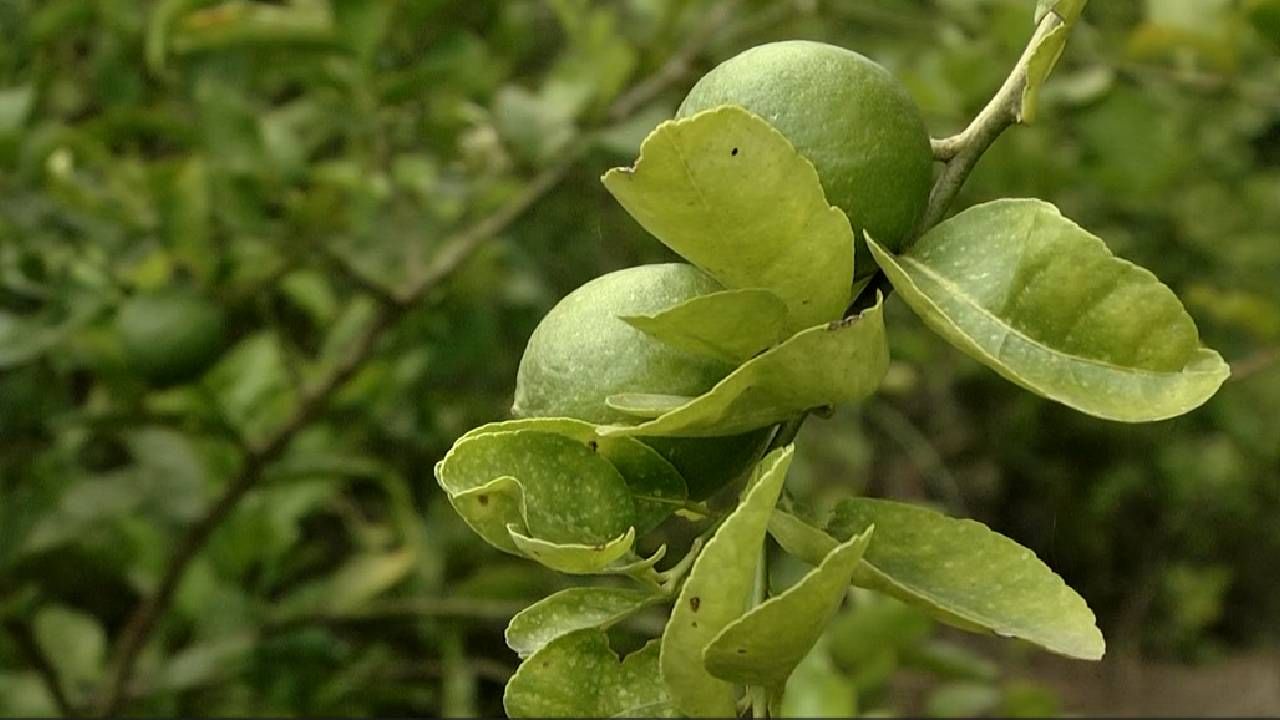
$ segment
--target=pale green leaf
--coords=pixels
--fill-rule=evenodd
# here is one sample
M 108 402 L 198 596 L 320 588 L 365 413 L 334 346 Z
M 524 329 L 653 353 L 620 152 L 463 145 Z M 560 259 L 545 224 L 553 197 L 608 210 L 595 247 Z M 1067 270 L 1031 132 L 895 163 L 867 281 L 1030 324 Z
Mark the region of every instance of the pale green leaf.
M 746 611 L 769 518 L 776 503 L 794 452 L 792 446 L 765 457 L 760 467 L 764 469 L 738 506 L 717 530 L 695 562 L 674 607 L 661 642 L 661 671 L 674 705 L 685 714 L 694 717 L 731 717 L 736 715 L 734 685 L 709 674 L 703 659 L 703 652 L 716 636 Z
M 513 554 L 521 554 L 511 538 L 508 528 L 524 522 L 524 490 L 517 479 L 508 476 L 496 478 L 483 485 L 455 494 L 445 493 L 457 513 L 478 535 L 497 548 Z
M 783 510 L 775 509 L 769 523 L 769 533 L 787 553 L 817 567 L 840 543 L 824 531 Z M 864 560 L 854 574 L 854 584 L 871 584 L 881 590 L 906 601 L 919 603 L 920 599 L 904 589 L 885 585 L 881 582 L 882 576 Z M 986 630 L 983 626 L 977 625 L 940 607 L 926 604 L 925 609 L 938 619 L 960 628 L 975 631 Z
M 1019 121 L 1026 123 L 1034 122 L 1037 112 L 1039 93 L 1061 58 L 1073 29 L 1088 0 L 1040 0 L 1036 14 L 1037 25 L 1051 11 L 1058 16 L 1060 23 L 1039 40 L 1031 51 L 1027 67 L 1027 75 L 1019 109 Z
M 604 632 L 596 629 L 583 629 L 565 635 L 547 644 L 522 664 L 507 684 L 504 695 L 504 707 L 509 717 L 674 717 L 658 669 L 658 645 L 654 641 L 621 661 L 612 650 Z
M 715 358 L 736 366 L 781 341 L 785 335 L 787 308 L 782 299 L 772 292 L 762 289 L 739 289 L 702 295 L 655 314 L 620 317 L 632 326 L 673 347 L 691 353 Z
M 607 426 L 600 429 L 601 435 L 698 437 L 732 435 L 778 423 L 812 408 L 862 400 L 877 388 L 888 367 L 888 352 L 884 331 L 882 302 L 852 319 L 803 331 L 741 366 L 707 393 L 660 417 L 636 426 Z
M 451 497 L 487 484 L 498 478 L 509 477 L 517 480 L 523 496 L 523 522 L 512 518 L 511 523 L 527 530 L 529 536 L 553 543 L 586 544 L 607 543 L 626 533 L 635 524 L 635 505 L 627 483 L 612 464 L 588 446 L 562 435 L 534 430 L 513 430 L 474 435 L 457 442 L 436 468 L 437 481 Z M 484 504 L 485 496 L 476 496 L 476 503 Z M 464 508 L 454 503 L 461 513 Z
M 107 640 L 101 623 L 94 616 L 62 606 L 51 605 L 42 608 L 36 613 L 32 625 L 34 639 L 64 686 L 71 687 L 91 686 L 99 680 L 102 674 L 106 657 Z
M 927 508 L 881 500 L 859 498 L 843 501 L 836 509 L 827 529 L 837 538 L 851 537 L 875 525 L 875 537 L 853 582 L 929 607 L 937 608 L 1002 636 L 1022 639 L 1063 655 L 1083 659 L 1100 659 L 1105 651 L 1105 642 L 1085 601 L 1028 549 L 974 521 L 950 518 Z
M 605 401 L 608 407 L 634 417 L 646 419 L 651 419 L 659 417 L 688 403 L 695 398 L 687 396 L 634 393 L 622 393 L 608 396 Z
M 1172 291 L 1146 270 L 1113 256 L 1102 241 L 1062 216 L 1054 206 L 1038 200 L 1001 200 L 972 208 L 934 228 L 906 253 L 895 257 L 871 241 L 872 252 L 905 301 L 932 327 L 957 347 L 1010 380 L 1038 394 L 1091 415 L 1124 422 L 1158 421 L 1185 413 L 1207 401 L 1227 378 L 1230 369 L 1217 353 L 1201 346 L 1196 326 Z
M 688 496 L 685 480 L 670 462 L 654 449 L 636 439 L 620 437 L 599 437 L 595 426 L 582 421 L 566 418 L 529 418 L 493 423 L 476 428 L 463 435 L 455 445 L 479 436 L 502 432 L 530 430 L 560 435 L 577 441 L 596 452 L 611 464 L 620 473 L 631 492 L 635 508 L 635 527 L 638 535 L 642 535 L 653 529 L 684 503 Z M 501 531 L 505 533 L 505 525 L 516 520 L 510 519 L 501 524 Z
M 632 527 L 623 534 L 609 541 L 593 545 L 552 542 L 524 535 L 517 524 L 513 524 L 507 528 L 514 543 L 521 553 L 547 567 L 566 574 L 590 574 L 599 572 L 627 555 L 634 545 L 635 531 Z
M 820 564 L 787 590 L 754 608 L 721 631 L 706 649 L 704 658 L 708 672 L 720 678 L 744 684 L 781 688 L 796 667 L 818 641 L 846 595 L 852 576 L 871 540 L 873 529 L 869 529 L 841 544 L 824 558 Z
M 661 124 L 643 143 L 640 157 L 633 169 L 613 169 L 602 178 L 607 188 L 639 223 L 657 238 L 731 289 L 765 288 L 782 299 L 788 310 L 788 328 L 792 332 L 838 318 L 848 305 L 853 274 L 853 233 L 846 215 L 827 202 L 814 167 L 769 123 L 739 107 L 726 106 L 702 112 L 690 118 Z
M 579 587 L 560 591 L 528 607 L 514 616 L 505 631 L 506 644 L 522 658 L 528 657 L 555 639 L 575 631 L 589 628 L 606 629 L 660 599 L 660 595 L 642 590 L 602 587 Z

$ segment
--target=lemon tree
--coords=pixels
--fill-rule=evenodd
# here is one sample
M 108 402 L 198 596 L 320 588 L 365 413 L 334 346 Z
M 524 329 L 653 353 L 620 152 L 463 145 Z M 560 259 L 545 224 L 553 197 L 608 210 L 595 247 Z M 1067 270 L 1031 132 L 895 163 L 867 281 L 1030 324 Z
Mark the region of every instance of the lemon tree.
M 512 618 L 505 638 L 524 662 L 506 687 L 505 706 L 510 716 L 735 716 L 749 707 L 755 718 L 795 710 L 792 678 L 811 683 L 822 668 L 811 660 L 853 585 L 887 596 L 961 629 L 1016 638 L 1067 657 L 1097 661 L 1106 647 L 1088 603 L 1029 550 L 978 523 L 907 504 L 849 497 L 826 519 L 801 516 L 784 491 L 799 426 L 817 409 L 860 402 L 877 390 L 888 367 L 884 294 L 891 292 L 943 338 L 1010 381 L 1046 399 L 1102 419 L 1130 422 L 1161 420 L 1191 411 L 1213 395 L 1229 373 L 1219 354 L 1202 346 L 1195 323 L 1172 290 L 1046 203 L 1029 199 L 1002 199 L 943 218 L 975 162 L 1007 126 L 1034 119 L 1038 97 L 1084 7 L 1083 0 L 1056 0 L 1035 6 L 1035 34 L 1009 80 L 971 126 L 955 137 L 931 141 L 908 93 L 884 68 L 850 50 L 798 40 L 756 47 L 723 63 L 697 82 L 677 114 L 646 137 L 635 165 L 606 172 L 604 186 L 641 226 L 687 262 L 629 268 L 590 281 L 557 304 L 532 334 L 519 368 L 513 411 L 520 419 L 492 423 L 463 435 L 436 468 L 436 478 L 463 519 L 492 546 L 566 574 L 623 577 L 634 585 L 585 584 L 555 593 Z M 630 655 L 619 656 L 606 630 L 654 607 L 670 608 L 663 631 Z M 770 592 L 767 537 L 814 568 L 789 587 Z M 695 542 L 677 544 L 664 529 L 675 516 L 703 528 Z

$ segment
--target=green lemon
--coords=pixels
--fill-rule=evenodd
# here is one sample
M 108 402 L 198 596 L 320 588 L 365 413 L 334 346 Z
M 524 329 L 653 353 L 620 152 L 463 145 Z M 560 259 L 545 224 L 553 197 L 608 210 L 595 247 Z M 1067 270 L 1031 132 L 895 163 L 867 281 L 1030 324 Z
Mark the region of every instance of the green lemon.
M 116 327 L 129 367 L 154 385 L 163 386 L 184 382 L 199 376 L 217 357 L 224 341 L 224 317 L 220 308 L 205 298 L 185 290 L 169 289 L 132 296 L 121 306 L 116 317 Z
M 661 264 L 630 268 L 599 277 L 569 294 L 549 312 L 532 334 L 519 367 L 513 412 L 520 417 L 568 417 L 597 424 L 634 424 L 639 420 L 608 407 L 605 401 L 610 395 L 626 393 L 696 396 L 709 390 L 735 368 L 727 363 L 686 353 L 659 342 L 619 319 L 620 315 L 651 314 L 706 293 L 723 290 L 721 285 L 697 268 L 684 264 Z M 726 438 L 660 438 L 650 443 L 683 474 L 694 498 L 704 497 L 743 473 L 750 466 L 769 431 L 765 430 Z
M 932 181 L 933 159 L 928 132 L 919 111 L 906 89 L 883 67 L 856 52 L 826 44 L 807 41 L 783 41 L 758 46 L 729 59 L 700 79 L 680 106 L 677 117 L 685 117 L 722 105 L 739 105 L 765 119 L 791 141 L 798 151 L 815 165 L 829 202 L 845 211 L 855 228 L 865 230 L 882 245 L 896 251 L 909 241 L 925 209 Z M 872 267 L 869 254 L 859 239 L 859 274 Z

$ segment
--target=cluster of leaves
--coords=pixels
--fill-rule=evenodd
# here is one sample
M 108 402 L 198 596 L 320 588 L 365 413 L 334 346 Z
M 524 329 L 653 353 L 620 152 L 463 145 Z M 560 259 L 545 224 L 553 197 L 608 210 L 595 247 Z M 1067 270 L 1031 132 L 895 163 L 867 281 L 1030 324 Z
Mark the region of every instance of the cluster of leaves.
M 826 532 L 775 509 L 794 450 L 782 446 L 761 461 L 736 506 L 673 569 L 656 573 L 665 545 L 647 561 L 631 553 L 637 535 L 658 526 L 685 496 L 678 472 L 634 437 L 712 437 L 733 435 L 799 419 L 814 408 L 861 400 L 877 388 L 889 363 L 880 300 L 860 315 L 841 320 L 854 297 L 853 234 L 845 214 L 828 204 L 813 166 L 764 120 L 738 107 L 726 106 L 662 125 L 646 139 L 634 168 L 606 173 L 603 183 L 644 228 L 728 288 L 647 316 L 637 328 L 672 347 L 742 364 L 699 398 L 631 394 L 606 397 L 607 404 L 639 423 L 595 426 L 555 417 L 484 426 L 464 437 L 437 468 L 437 478 L 466 522 L 494 546 L 565 573 L 629 575 L 656 593 L 620 601 L 614 589 L 571 590 L 542 602 L 507 628 L 512 648 L 529 648 L 531 632 L 541 641 L 507 686 L 505 708 L 512 717 L 663 714 L 721 717 L 736 714 L 740 698 L 758 712 L 779 711 L 789 676 L 822 636 L 852 581 L 922 606 L 954 625 L 1024 639 L 1068 656 L 1098 659 L 1104 647 L 1088 607 L 1030 552 L 977 524 L 949 520 L 904 505 L 849 501 L 839 504 Z M 1190 412 L 1214 394 L 1230 373 L 1220 355 L 1201 346 L 1197 329 L 1175 295 L 1149 272 L 1113 256 L 1103 243 L 1042 201 L 1006 200 L 978 206 L 938 225 L 896 257 L 866 236 L 877 263 L 913 310 L 949 342 L 1027 390 L 1100 418 L 1133 422 L 1160 420 Z M 1017 116 L 1032 116 L 1039 87 L 1053 66 L 1082 4 L 1070 4 L 1039 24 L 1054 29 L 1032 41 Z M 662 636 L 618 664 L 603 629 L 667 595 L 675 604 Z M 785 550 L 817 566 L 788 590 L 768 598 L 759 580 L 766 529 Z
M 33 649 L 47 657 L 72 706 L 90 702 L 134 606 L 152 590 L 175 543 L 238 471 L 243 445 L 267 437 L 298 410 L 311 380 L 338 364 L 384 295 L 413 283 L 452 229 L 487 216 L 580 141 L 591 140 L 584 160 L 540 204 L 386 332 L 361 369 L 306 426 L 195 558 L 126 695 L 131 711 L 169 714 L 494 714 L 513 659 L 499 632 L 514 611 L 564 586 L 560 575 L 492 550 L 465 527 L 427 475 L 457 435 L 506 411 L 520 345 L 555 298 L 608 269 L 669 258 L 607 199 L 595 170 L 633 158 L 645 133 L 674 110 L 680 89 L 611 120 L 607 104 L 681 51 L 716 4 L 667 0 L 481 0 L 477 2 L 8 0 L 0 3 L 0 521 L 0 713 L 50 715 L 58 708 Z M 920 478 L 944 480 L 938 462 L 900 453 L 882 418 L 899 413 L 926 432 L 979 515 L 1051 560 L 1109 621 L 1144 597 L 1149 637 L 1194 648 L 1209 625 L 1238 640 L 1275 627 L 1276 489 L 1280 379 L 1266 372 L 1226 388 L 1200 414 L 1151 427 L 1100 424 L 1018 391 L 908 322 L 896 323 L 885 399 L 808 428 L 789 485 L 821 506 L 832 484 L 918 498 Z M 1275 2 L 1164 1 L 1092 4 L 1054 82 L 1043 88 L 1037 125 L 1007 136 L 978 168 L 964 204 L 1017 193 L 1049 198 L 1186 296 L 1208 337 L 1232 359 L 1280 342 L 1275 247 Z M 1022 0 L 871 1 L 855 3 L 741 2 L 734 31 L 706 39 L 716 58 L 770 38 L 811 37 L 865 50 L 906 80 L 937 131 L 968 119 L 987 98 L 1026 39 L 1028 7 Z M 125 360 L 115 317 L 128 297 L 175 287 L 221 306 L 229 330 L 211 367 L 188 385 L 156 388 Z M 830 682 L 813 681 L 813 654 L 792 674 L 790 702 L 840 695 Z M 659 632 L 650 607 L 611 629 L 613 647 Z M 840 670 L 858 673 L 829 639 L 822 641 Z M 657 533 L 675 547 L 680 527 Z

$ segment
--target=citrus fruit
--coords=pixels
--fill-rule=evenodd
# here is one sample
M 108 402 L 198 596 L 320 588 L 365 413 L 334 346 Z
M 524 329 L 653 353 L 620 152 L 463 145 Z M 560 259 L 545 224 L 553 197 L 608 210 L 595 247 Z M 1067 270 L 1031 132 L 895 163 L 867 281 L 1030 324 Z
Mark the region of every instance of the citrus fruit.
M 549 312 L 532 334 L 519 367 L 513 412 L 520 417 L 568 417 L 597 424 L 636 424 L 641 420 L 610 408 L 605 401 L 610 395 L 626 393 L 696 396 L 706 392 L 734 369 L 732 365 L 672 348 L 625 323 L 618 316 L 655 313 L 692 298 L 723 289 L 713 278 L 687 264 L 660 264 L 630 268 L 601 276 L 569 294 Z M 665 456 L 687 480 L 692 497 L 699 500 L 743 473 L 751 464 L 770 431 L 766 430 L 723 438 L 649 438 L 645 441 Z
M 906 89 L 883 67 L 856 52 L 823 43 L 807 41 L 785 41 L 756 46 L 724 62 L 699 79 L 676 113 L 681 118 L 722 105 L 739 105 L 772 124 L 815 166 L 829 202 L 845 211 L 856 229 L 864 230 L 884 246 L 897 251 L 910 239 L 926 207 L 932 178 L 933 157 L 928 133 L 919 111 Z M 873 266 L 860 241 L 859 273 Z
M 199 295 L 186 290 L 168 289 L 133 296 L 121 306 L 116 317 L 116 327 L 130 368 L 153 384 L 163 386 L 187 381 L 201 374 L 217 357 L 224 340 L 224 318 L 221 308 Z

